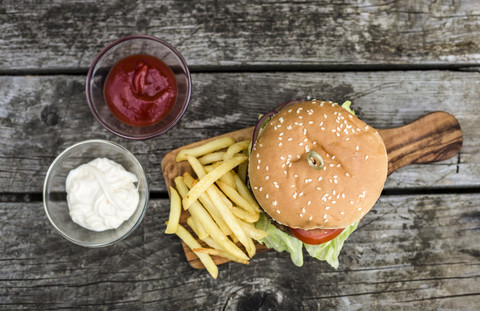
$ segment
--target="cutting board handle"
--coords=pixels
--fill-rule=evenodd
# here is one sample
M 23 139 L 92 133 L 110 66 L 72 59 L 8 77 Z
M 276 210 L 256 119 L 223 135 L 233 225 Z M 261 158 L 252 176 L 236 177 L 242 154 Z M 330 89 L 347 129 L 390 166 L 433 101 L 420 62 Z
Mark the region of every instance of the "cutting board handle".
M 389 164 L 388 165 L 388 175 L 403 167 L 412 164 L 417 164 L 434 162 L 448 159 L 456 155 L 461 149 L 463 142 L 463 138 L 460 125 L 456 118 L 450 114 L 445 112 L 433 112 L 407 125 L 395 128 L 378 130 L 378 131 L 384 142 L 387 152 Z

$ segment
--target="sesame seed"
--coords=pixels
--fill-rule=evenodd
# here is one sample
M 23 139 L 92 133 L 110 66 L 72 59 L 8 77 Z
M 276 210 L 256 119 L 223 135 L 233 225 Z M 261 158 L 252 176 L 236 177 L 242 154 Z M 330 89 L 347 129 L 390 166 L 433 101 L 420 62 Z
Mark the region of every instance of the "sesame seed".
M 297 197 L 297 192 L 294 192 L 293 197 L 295 200 Z
M 287 171 L 286 170 L 282 171 L 285 173 L 283 174 L 287 174 Z
M 310 215 L 309 220 L 312 220 L 312 216 L 311 217 Z
M 324 217 L 322 218 L 326 219 L 327 218 L 327 214 L 324 214 Z
M 339 213 L 342 215 L 345 213 L 343 211 Z
M 305 144 L 303 143 L 299 143 L 299 146 L 303 146 Z
M 292 138 L 288 138 L 287 141 L 292 141 L 293 139 Z
M 326 129 L 323 127 L 321 127 L 321 130 L 324 131 Z
M 320 181 L 324 178 L 321 176 L 320 177 L 319 176 L 317 180 Z
M 291 124 L 290 126 L 289 124 L 287 127 L 287 130 L 291 130 L 292 128 Z
M 341 167 L 341 164 L 337 164 L 337 167 Z
M 282 140 L 282 137 L 277 137 L 278 140 Z
M 335 158 L 334 154 L 331 159 L 334 160 Z
M 326 157 L 330 157 L 329 153 L 326 153 Z
M 320 187 L 316 187 L 317 190 L 321 190 L 321 188 Z
M 343 192 L 341 196 L 343 197 L 341 198 L 345 198 L 345 194 Z
M 311 201 L 308 201 L 307 204 L 309 207 L 311 205 Z
M 357 210 L 359 211 L 363 208 L 359 208 Z
M 338 132 L 336 132 L 336 136 L 340 136 L 340 133 Z
M 367 126 L 369 125 L 365 126 L 365 130 L 368 130 L 369 126 Z
M 325 219 L 324 222 L 328 222 L 328 219 Z
M 280 123 L 283 123 L 284 121 L 283 117 L 280 117 L 279 120 Z
M 256 158 L 259 158 L 259 153 L 257 153 L 256 156 Z
M 269 166 L 267 166 L 265 168 L 267 172 L 269 170 Z
M 272 202 L 273 206 L 277 206 L 277 201 L 274 201 Z
M 270 178 L 267 174 L 265 177 L 265 180 L 269 180 Z
M 330 163 L 332 164 L 329 164 L 330 167 L 334 167 L 334 164 Z
M 308 140 L 308 138 L 306 138 L 305 137 L 304 142 L 307 142 Z
M 259 189 L 260 193 L 263 189 L 263 187 L 260 187 Z
M 345 140 L 347 141 L 351 139 L 347 137 Z
M 356 151 L 360 150 L 359 149 L 359 146 L 358 145 L 355 147 Z
M 267 200 L 269 198 L 269 194 L 267 194 L 265 196 Z
M 318 125 L 321 126 L 323 125 L 323 121 Z
M 283 144 L 281 142 L 277 145 L 279 146 L 282 146 Z
M 353 205 L 355 203 L 352 201 L 350 201 L 350 204 Z
M 350 175 L 347 171 L 345 174 L 348 178 Z
M 277 208 L 276 212 L 279 214 L 280 214 L 280 212 Z
M 300 213 L 299 216 L 302 217 L 303 217 L 303 214 Z
M 336 178 L 334 181 L 335 184 L 338 184 L 336 183 L 338 182 Z
M 298 174 L 296 174 L 295 173 L 294 178 L 298 178 Z
M 324 116 L 325 120 L 327 117 L 327 115 L 325 113 Z
M 305 213 L 306 212 L 305 208 L 302 208 L 302 212 Z
M 314 122 L 313 121 L 309 121 L 308 124 L 313 124 Z
M 326 211 L 327 210 L 331 208 L 328 206 L 325 207 Z
M 365 158 L 366 161 L 368 159 L 368 155 L 366 155 Z
M 302 196 L 303 194 L 303 192 L 301 192 L 300 191 L 299 196 Z

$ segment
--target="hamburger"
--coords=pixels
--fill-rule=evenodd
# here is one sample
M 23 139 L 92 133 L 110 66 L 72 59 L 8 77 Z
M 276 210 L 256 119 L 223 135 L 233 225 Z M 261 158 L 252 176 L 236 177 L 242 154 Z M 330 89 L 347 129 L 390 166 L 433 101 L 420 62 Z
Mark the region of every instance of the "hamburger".
M 249 158 L 248 173 L 251 190 L 264 213 L 256 225 L 270 234 L 260 242 L 279 251 L 288 251 L 294 263 L 300 267 L 303 263 L 303 246 L 311 256 L 320 260 L 324 260 L 334 267 L 338 268 L 338 256 L 345 240 L 356 228 L 360 220 L 373 206 L 381 194 L 387 175 L 388 164 L 387 153 L 383 142 L 377 131 L 356 117 L 348 102 L 341 106 L 333 102 L 312 100 L 313 101 L 296 101 L 284 106 L 281 110 L 270 113 L 260 123 L 254 137 Z

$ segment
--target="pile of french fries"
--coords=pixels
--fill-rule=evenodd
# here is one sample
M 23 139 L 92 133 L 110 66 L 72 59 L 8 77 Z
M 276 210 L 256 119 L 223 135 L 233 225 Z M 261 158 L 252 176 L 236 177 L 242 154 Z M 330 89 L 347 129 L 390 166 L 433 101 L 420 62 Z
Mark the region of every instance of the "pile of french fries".
M 245 183 L 247 167 L 247 150 L 250 144 L 250 140 L 236 142 L 232 137 L 222 137 L 194 148 L 184 149 L 177 153 L 176 162 L 188 161 L 197 177 L 195 178 L 187 172 L 174 179 L 175 187 L 169 187 L 171 201 L 169 218 L 165 233 L 178 235 L 198 257 L 212 277 L 216 279 L 218 275 L 218 268 L 211 255 L 223 257 L 229 260 L 245 264 L 255 255 L 256 248 L 253 240 L 261 240 L 269 234 L 253 226 L 260 216 L 260 208 Z M 182 207 L 190 215 L 187 219 L 187 224 L 197 237 L 196 238 L 183 226 L 179 223 Z M 203 247 L 199 241 L 203 241 L 208 247 Z

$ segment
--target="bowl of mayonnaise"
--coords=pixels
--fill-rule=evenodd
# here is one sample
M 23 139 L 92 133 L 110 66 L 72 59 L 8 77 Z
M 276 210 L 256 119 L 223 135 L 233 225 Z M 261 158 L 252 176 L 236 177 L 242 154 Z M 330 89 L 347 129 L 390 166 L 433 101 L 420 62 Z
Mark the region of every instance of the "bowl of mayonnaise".
M 141 165 L 134 155 L 125 148 L 113 142 L 102 140 L 87 140 L 78 143 L 66 149 L 53 161 L 46 174 L 43 191 L 43 201 L 47 217 L 57 231 L 68 240 L 76 244 L 87 247 L 101 247 L 110 245 L 125 238 L 136 229 L 143 219 L 148 203 L 148 185 L 144 171 Z

